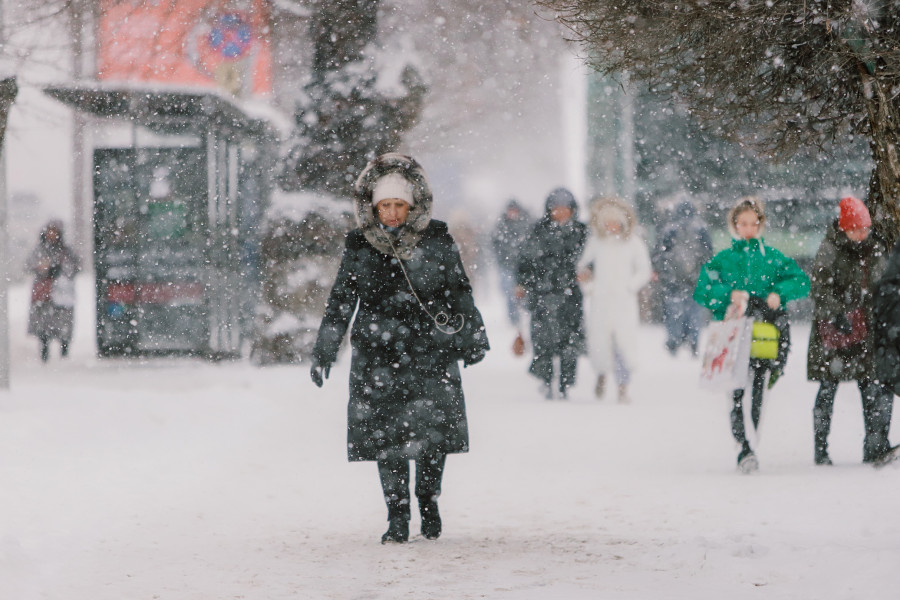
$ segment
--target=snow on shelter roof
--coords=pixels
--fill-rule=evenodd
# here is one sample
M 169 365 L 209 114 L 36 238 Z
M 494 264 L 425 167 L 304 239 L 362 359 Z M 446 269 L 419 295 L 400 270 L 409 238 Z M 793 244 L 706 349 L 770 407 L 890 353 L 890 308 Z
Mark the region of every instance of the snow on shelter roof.
M 252 116 L 234 101 L 210 89 L 189 87 L 160 86 L 156 83 L 153 87 L 130 83 L 113 84 L 88 82 L 48 86 L 43 89 L 45 94 L 80 111 L 101 117 L 122 119 L 165 133 L 178 133 L 188 130 L 215 128 L 250 136 L 275 137 L 278 127 L 267 119 L 259 118 L 259 110 Z

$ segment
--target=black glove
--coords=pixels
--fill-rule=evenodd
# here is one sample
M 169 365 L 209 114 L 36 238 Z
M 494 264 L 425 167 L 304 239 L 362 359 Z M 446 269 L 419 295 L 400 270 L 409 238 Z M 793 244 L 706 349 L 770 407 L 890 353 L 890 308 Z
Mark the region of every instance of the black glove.
M 476 364 L 484 359 L 486 353 L 483 348 L 479 348 L 479 349 L 468 352 L 464 358 L 464 366 L 467 367 Z
M 313 382 L 316 386 L 321 388 L 323 386 L 324 380 L 328 378 L 330 373 L 330 365 L 322 365 L 317 359 L 313 358 L 312 361 L 312 365 L 310 371 L 310 376 Z
M 853 332 L 853 328 L 850 322 L 844 314 L 840 314 L 832 320 L 832 324 L 840 333 L 845 335 L 849 335 Z

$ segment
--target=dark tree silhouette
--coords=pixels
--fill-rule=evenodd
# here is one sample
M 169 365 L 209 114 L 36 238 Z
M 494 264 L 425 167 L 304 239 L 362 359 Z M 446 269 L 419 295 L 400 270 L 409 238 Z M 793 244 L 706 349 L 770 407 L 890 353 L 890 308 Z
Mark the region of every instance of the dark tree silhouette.
M 716 129 L 771 156 L 789 156 L 802 147 L 829 148 L 855 132 L 868 138 L 875 165 L 869 185 L 869 203 L 877 227 L 891 242 L 900 236 L 900 156 L 900 0 L 780 0 L 773 2 L 742 0 L 540 0 L 541 5 L 556 12 L 553 17 L 569 29 L 572 39 L 583 44 L 589 64 L 606 75 L 625 73 L 688 106 L 694 115 L 716 124 Z
M 370 158 L 387 151 L 397 149 L 403 133 L 414 124 L 420 111 L 426 90 L 422 79 L 413 67 L 407 66 L 403 71 L 402 82 L 406 93 L 398 97 L 390 97 L 376 89 L 377 73 L 366 55 L 367 48 L 376 42 L 379 0 L 323 0 L 315 5 L 316 12 L 311 24 L 311 36 L 315 44 L 312 75 L 296 111 L 296 130 L 280 181 L 284 190 L 319 189 L 344 197 L 350 195 L 355 178 Z

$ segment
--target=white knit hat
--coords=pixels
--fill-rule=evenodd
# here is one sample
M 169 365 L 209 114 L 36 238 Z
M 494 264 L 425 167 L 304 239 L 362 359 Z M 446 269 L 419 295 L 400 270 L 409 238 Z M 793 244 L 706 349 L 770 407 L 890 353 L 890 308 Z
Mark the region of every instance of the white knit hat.
M 372 196 L 372 202 L 373 206 L 377 205 L 381 200 L 392 198 L 400 199 L 406 201 L 411 207 L 415 204 L 413 196 L 411 183 L 402 175 L 396 172 L 392 172 L 385 175 L 378 179 L 373 189 Z

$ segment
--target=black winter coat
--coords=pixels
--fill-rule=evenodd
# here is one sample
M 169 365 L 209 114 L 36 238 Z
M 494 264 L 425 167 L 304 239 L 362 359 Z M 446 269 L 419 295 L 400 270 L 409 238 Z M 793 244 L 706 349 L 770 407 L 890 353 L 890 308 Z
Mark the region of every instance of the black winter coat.
M 829 228 L 816 256 L 810 275 L 811 285 L 810 296 L 814 303 L 814 312 L 807 357 L 807 379 L 817 381 L 844 381 L 871 379 L 874 375 L 874 365 L 872 360 L 871 289 L 883 270 L 885 249 L 874 233 L 861 243 L 852 242 L 839 228 L 836 219 Z M 844 348 L 825 348 L 819 330 L 823 323 L 832 323 L 841 315 L 845 316 L 857 309 L 863 310 L 867 324 L 867 335 L 861 342 Z
M 574 345 L 580 353 L 585 350 L 585 339 L 582 290 L 576 279 L 577 264 L 583 252 L 587 234 L 587 226 L 573 218 L 562 226 L 550 220 L 548 207 L 546 215 L 535 224 L 520 257 L 517 272 L 517 283 L 526 290 L 528 311 L 532 314 L 532 335 L 541 337 L 545 334 L 554 340 L 564 340 L 566 344 Z M 545 344 L 538 344 L 539 340 L 532 340 L 536 346 Z
M 886 385 L 896 394 L 900 393 L 900 242 L 893 249 L 883 275 L 874 287 L 872 304 L 873 352 L 874 369 L 876 378 Z
M 481 316 L 474 303 L 471 287 L 457 249 L 445 223 L 432 219 L 422 231 L 404 263 L 409 283 L 397 258 L 374 247 L 359 228 L 348 233 L 338 276 L 329 297 L 314 350 L 314 358 L 324 365 L 333 363 L 352 318 L 351 340 L 352 354 L 348 416 L 348 459 L 354 461 L 399 458 L 417 459 L 432 454 L 468 451 L 468 429 L 458 359 L 471 363 L 480 359 L 489 346 Z M 420 304 L 419 299 L 435 317 L 441 312 L 450 316 L 449 328 L 463 327 L 457 334 L 442 333 Z

